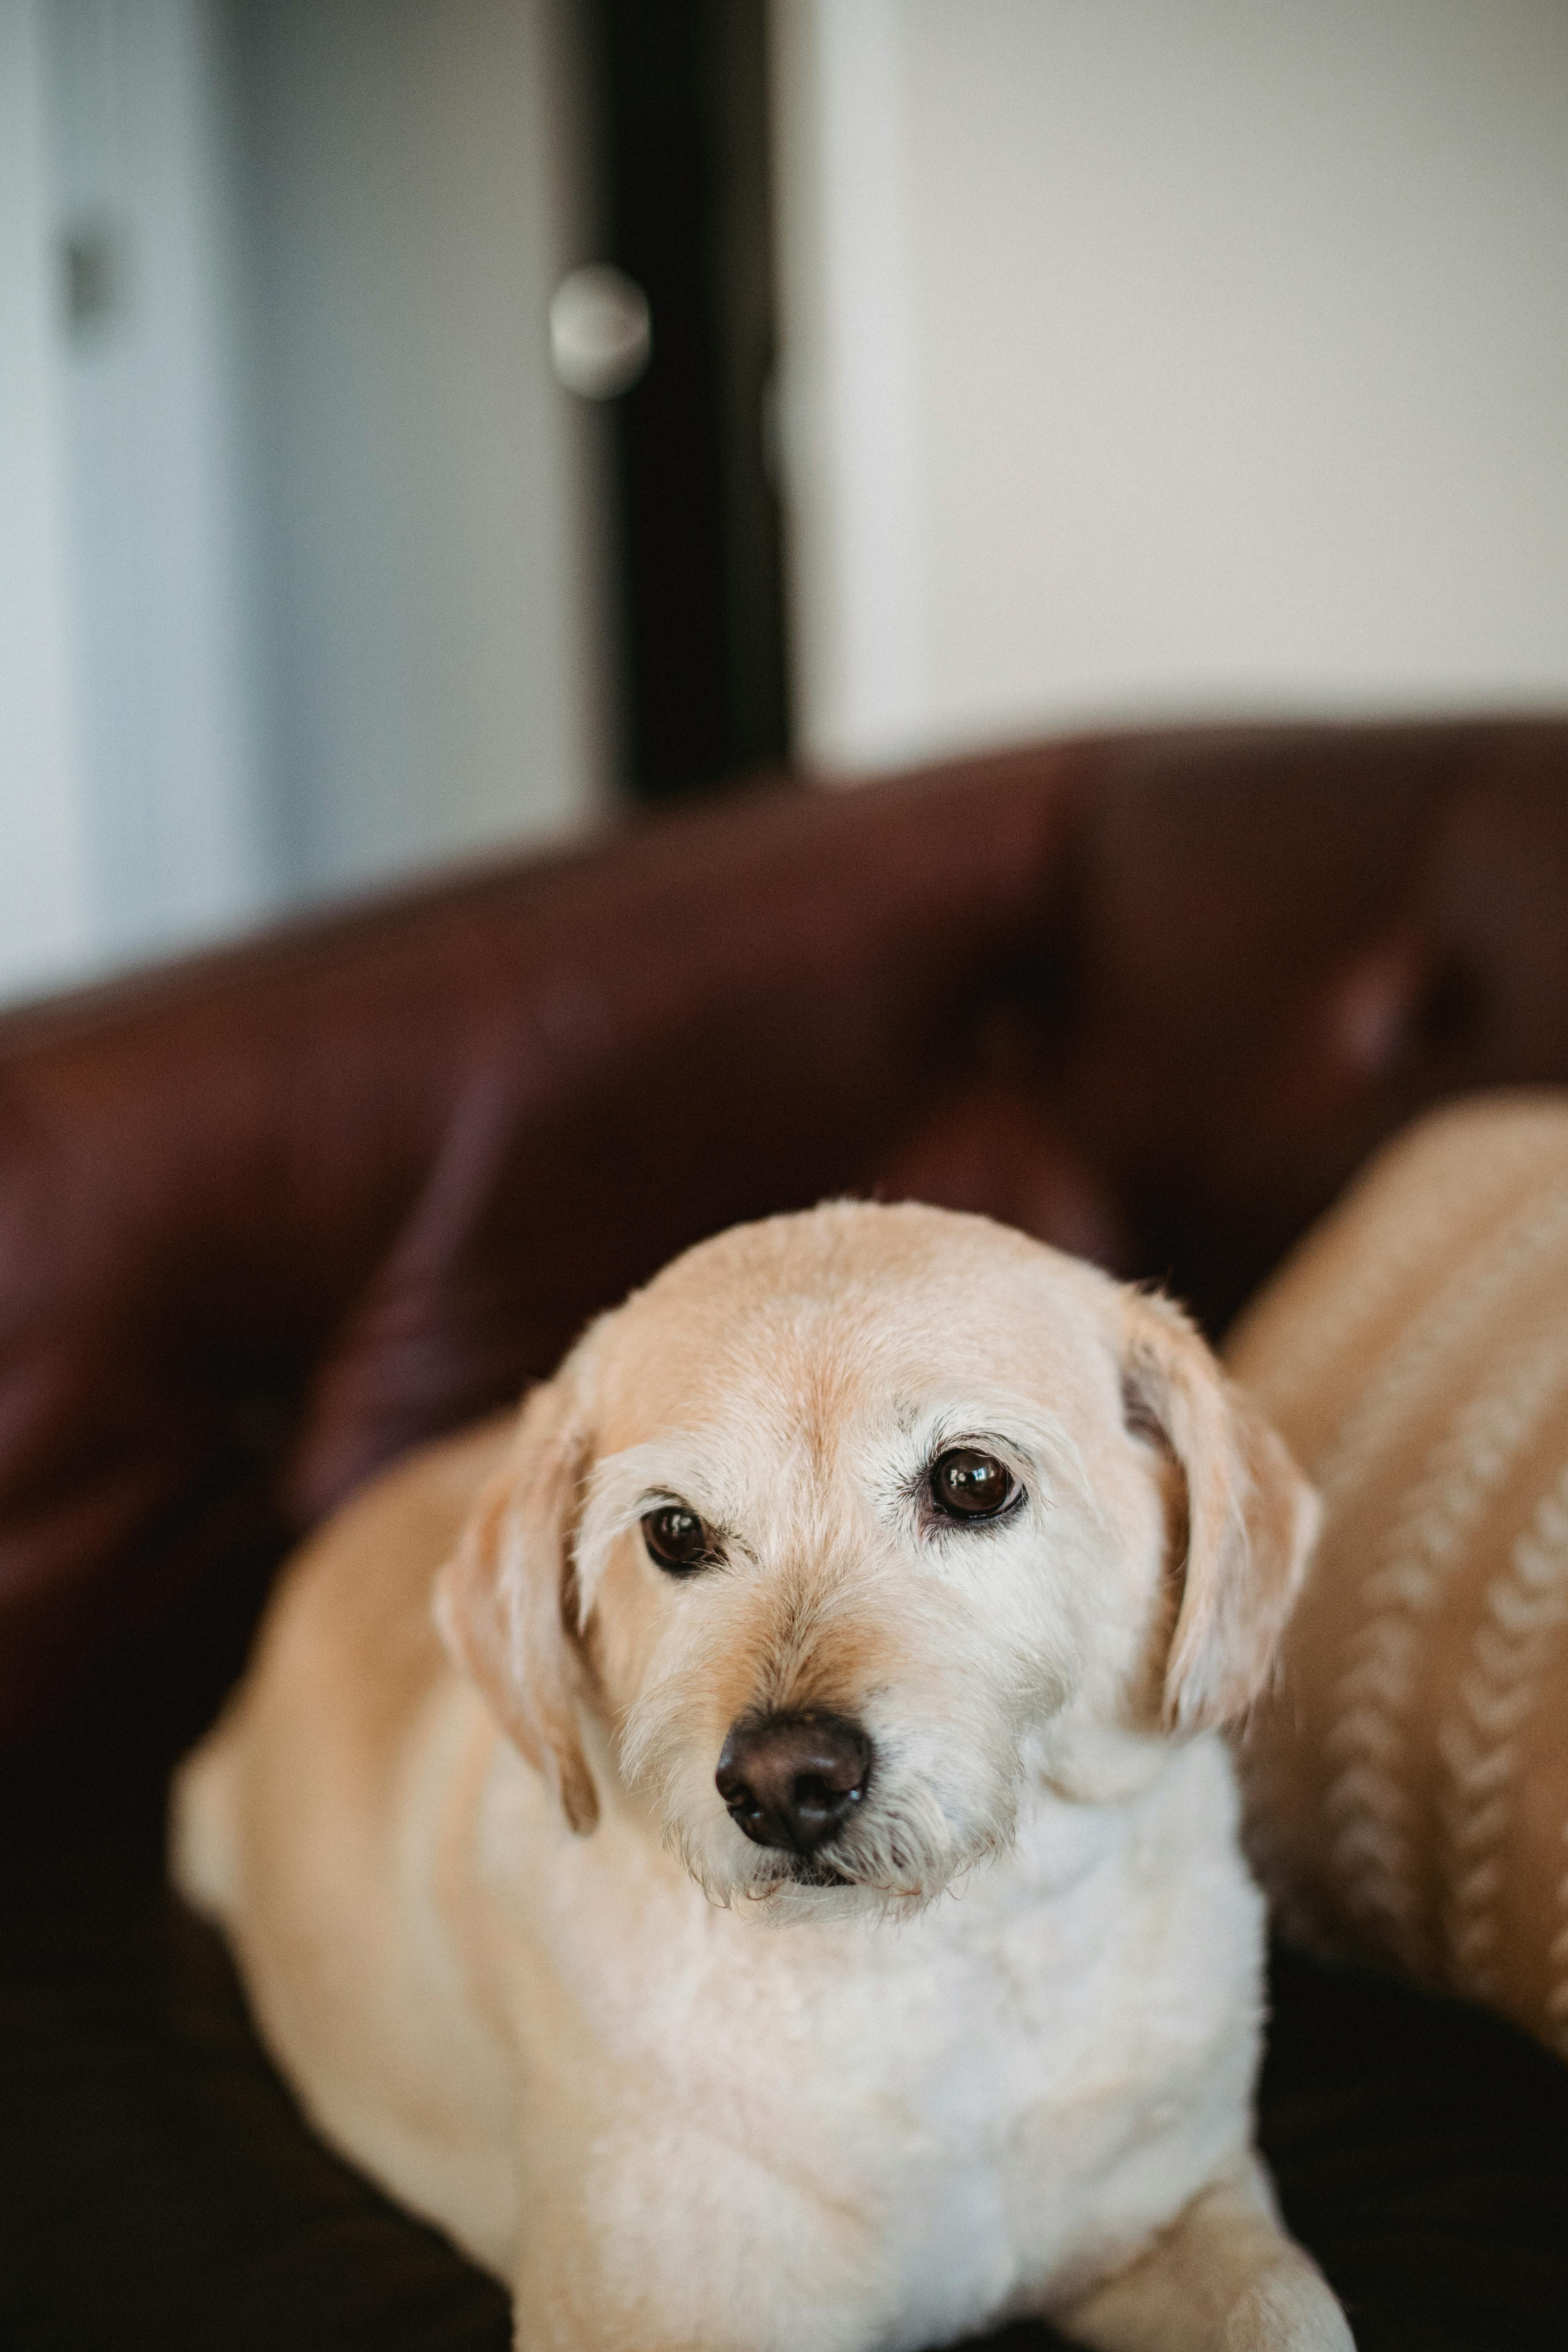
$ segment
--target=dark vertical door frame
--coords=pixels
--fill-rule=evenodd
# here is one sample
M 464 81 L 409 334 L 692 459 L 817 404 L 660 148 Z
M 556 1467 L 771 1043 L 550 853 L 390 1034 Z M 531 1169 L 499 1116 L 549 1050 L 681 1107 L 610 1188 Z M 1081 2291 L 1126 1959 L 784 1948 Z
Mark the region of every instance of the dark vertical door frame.
M 653 359 L 643 379 L 616 404 L 629 789 L 655 802 L 709 788 L 728 776 L 782 759 L 787 750 L 780 522 L 765 444 L 765 411 L 773 361 L 765 0 L 591 0 L 601 97 L 606 255 L 647 294 L 653 320 Z

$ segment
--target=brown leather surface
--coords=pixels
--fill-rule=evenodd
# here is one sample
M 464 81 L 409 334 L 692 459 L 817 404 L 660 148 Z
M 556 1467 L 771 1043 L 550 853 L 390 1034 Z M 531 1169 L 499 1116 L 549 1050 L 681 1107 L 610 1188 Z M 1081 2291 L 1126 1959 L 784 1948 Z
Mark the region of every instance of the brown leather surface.
M 843 793 L 782 785 L 623 834 L 575 855 L 495 869 L 0 1022 L 0 1739 L 97 1746 L 182 1736 L 212 1703 L 284 1544 L 377 1461 L 499 1401 L 549 1367 L 584 1317 L 707 1230 L 848 1188 L 906 1191 L 1002 1214 L 1136 1273 L 1164 1274 L 1216 1324 L 1375 1141 L 1416 1108 L 1467 1085 L 1568 1075 L 1568 722 L 1131 736 L 1031 751 Z

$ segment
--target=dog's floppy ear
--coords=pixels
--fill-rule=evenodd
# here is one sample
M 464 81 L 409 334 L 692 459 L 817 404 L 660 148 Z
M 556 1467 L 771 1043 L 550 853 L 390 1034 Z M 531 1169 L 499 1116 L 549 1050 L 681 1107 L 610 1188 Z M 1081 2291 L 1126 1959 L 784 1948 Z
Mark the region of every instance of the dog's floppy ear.
M 1163 1710 L 1166 1727 L 1182 1735 L 1237 1718 L 1265 1686 L 1321 1517 L 1318 1500 L 1282 1442 L 1247 1395 L 1227 1380 L 1185 1315 L 1163 1297 L 1128 1295 L 1130 1326 L 1123 1354 L 1123 1386 L 1129 1426 L 1138 1434 L 1153 1435 L 1170 1450 L 1184 1477 L 1186 1490 L 1186 1553 L 1164 1675 Z
M 534 1389 L 520 1416 L 508 1466 L 482 1490 L 450 1559 L 437 1578 L 436 1621 L 449 1651 L 483 1690 L 500 1722 L 522 1753 L 546 1777 L 573 1830 L 584 1834 L 595 1826 L 599 1804 L 581 1739 L 574 1702 L 578 1661 L 571 1541 L 587 1444 L 572 1424 L 566 1397 L 559 1381 Z

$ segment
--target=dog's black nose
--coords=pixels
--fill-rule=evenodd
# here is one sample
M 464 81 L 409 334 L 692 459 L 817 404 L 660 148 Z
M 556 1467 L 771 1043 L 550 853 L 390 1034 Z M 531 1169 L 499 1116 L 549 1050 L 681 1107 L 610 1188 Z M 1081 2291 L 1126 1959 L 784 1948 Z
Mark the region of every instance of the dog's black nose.
M 810 1853 L 832 1836 L 863 1799 L 871 1769 L 872 1744 L 856 1724 L 837 1715 L 806 1711 L 739 1722 L 730 1731 L 715 1774 L 716 1785 L 737 1826 L 757 1844 Z

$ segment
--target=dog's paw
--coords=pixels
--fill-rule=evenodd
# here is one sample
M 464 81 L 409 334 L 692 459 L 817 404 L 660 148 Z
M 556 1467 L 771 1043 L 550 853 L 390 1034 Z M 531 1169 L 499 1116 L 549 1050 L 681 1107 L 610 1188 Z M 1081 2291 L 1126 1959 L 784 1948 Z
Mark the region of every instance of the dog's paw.
M 1305 2261 L 1273 2265 L 1247 2287 L 1226 2317 L 1223 2352 L 1354 2352 L 1353 2338 L 1341 2306 L 1320 2274 Z

